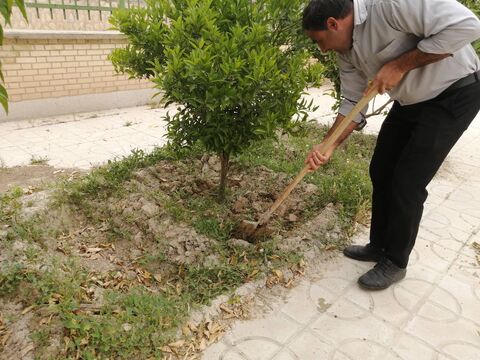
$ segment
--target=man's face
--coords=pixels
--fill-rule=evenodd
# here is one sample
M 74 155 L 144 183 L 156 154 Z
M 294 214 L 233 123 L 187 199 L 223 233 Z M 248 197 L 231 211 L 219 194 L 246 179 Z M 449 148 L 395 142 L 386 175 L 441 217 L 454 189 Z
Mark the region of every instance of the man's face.
M 327 30 L 307 30 L 306 35 L 319 46 L 322 52 L 335 51 L 342 53 L 347 51 L 351 48 L 352 44 L 353 20 L 353 16 L 348 16 L 343 19 L 327 18 Z

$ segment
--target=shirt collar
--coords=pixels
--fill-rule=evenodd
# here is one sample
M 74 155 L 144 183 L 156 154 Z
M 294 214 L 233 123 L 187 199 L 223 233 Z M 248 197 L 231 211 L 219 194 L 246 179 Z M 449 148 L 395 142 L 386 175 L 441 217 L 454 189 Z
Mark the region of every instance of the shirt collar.
M 366 21 L 366 20 L 368 16 L 367 5 L 367 1 L 369 0 L 353 0 L 354 12 L 354 25 L 356 26 L 361 24 Z

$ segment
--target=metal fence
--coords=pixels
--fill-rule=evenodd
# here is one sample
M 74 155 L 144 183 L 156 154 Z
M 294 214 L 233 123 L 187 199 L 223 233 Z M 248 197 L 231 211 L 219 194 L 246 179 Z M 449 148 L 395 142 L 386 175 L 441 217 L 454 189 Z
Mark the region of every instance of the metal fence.
M 62 11 L 65 19 L 67 18 L 67 11 L 74 11 L 77 19 L 79 19 L 79 14 L 82 12 L 86 12 L 89 20 L 91 17 L 91 12 L 98 12 L 101 20 L 103 13 L 109 16 L 114 9 L 121 8 L 141 7 L 145 6 L 145 1 L 141 0 L 33 0 L 27 0 L 25 3 L 26 7 L 35 9 L 37 18 L 40 18 L 40 9 L 45 9 L 49 10 L 51 18 L 54 19 L 54 11 Z

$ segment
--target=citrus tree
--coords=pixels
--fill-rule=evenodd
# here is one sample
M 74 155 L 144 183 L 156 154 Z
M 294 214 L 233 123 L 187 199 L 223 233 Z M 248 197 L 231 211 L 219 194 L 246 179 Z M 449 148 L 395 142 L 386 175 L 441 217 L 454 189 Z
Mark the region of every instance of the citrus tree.
M 0 12 L 3 18 L 5 25 L 9 25 L 13 7 L 14 3 L 18 7 L 25 19 L 27 19 L 26 11 L 25 9 L 24 0 L 0 0 Z M 4 82 L 4 77 L 2 71 L 1 60 L 0 63 L 0 103 L 7 113 L 8 111 L 8 95 L 6 90 L 3 84 Z M 2 24 L 0 21 L 0 46 L 4 45 L 3 44 L 3 37 L 4 33 Z
M 275 136 L 279 129 L 289 132 L 294 131 L 306 118 L 306 112 L 312 104 L 300 99 L 306 84 L 309 54 L 304 45 L 306 40 L 301 29 L 302 0 L 159 0 L 147 2 L 147 8 L 116 11 L 110 19 L 113 26 L 128 36 L 129 43 L 125 49 L 115 49 L 110 58 L 118 71 L 129 73 L 133 77 L 150 77 L 168 106 L 171 102 L 179 105 L 176 114 L 166 116 L 168 127 L 168 137 L 173 144 L 188 147 L 200 141 L 208 151 L 218 154 L 221 161 L 219 194 L 223 197 L 231 158 L 259 140 Z

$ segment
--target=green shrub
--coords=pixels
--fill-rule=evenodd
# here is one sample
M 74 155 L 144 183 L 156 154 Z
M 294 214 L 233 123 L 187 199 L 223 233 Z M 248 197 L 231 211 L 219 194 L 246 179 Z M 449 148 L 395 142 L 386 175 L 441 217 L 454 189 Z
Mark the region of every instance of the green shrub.
M 308 68 L 309 56 L 301 26 L 302 0 L 255 1 L 247 0 L 184 0 L 171 1 L 147 1 L 147 8 L 117 11 L 111 18 L 112 25 L 129 37 L 129 45 L 124 49 L 115 49 L 110 58 L 118 71 L 126 72 L 135 77 L 151 77 L 166 103 L 179 103 L 178 111 L 174 115 L 166 117 L 169 138 L 172 143 L 181 147 L 187 147 L 199 142 L 209 151 L 218 154 L 221 160 L 220 193 L 223 197 L 231 157 L 242 152 L 254 142 L 262 139 L 274 137 L 279 129 L 289 133 L 295 131 L 306 118 L 306 111 L 312 107 L 300 98 L 313 71 L 320 71 L 319 67 Z

